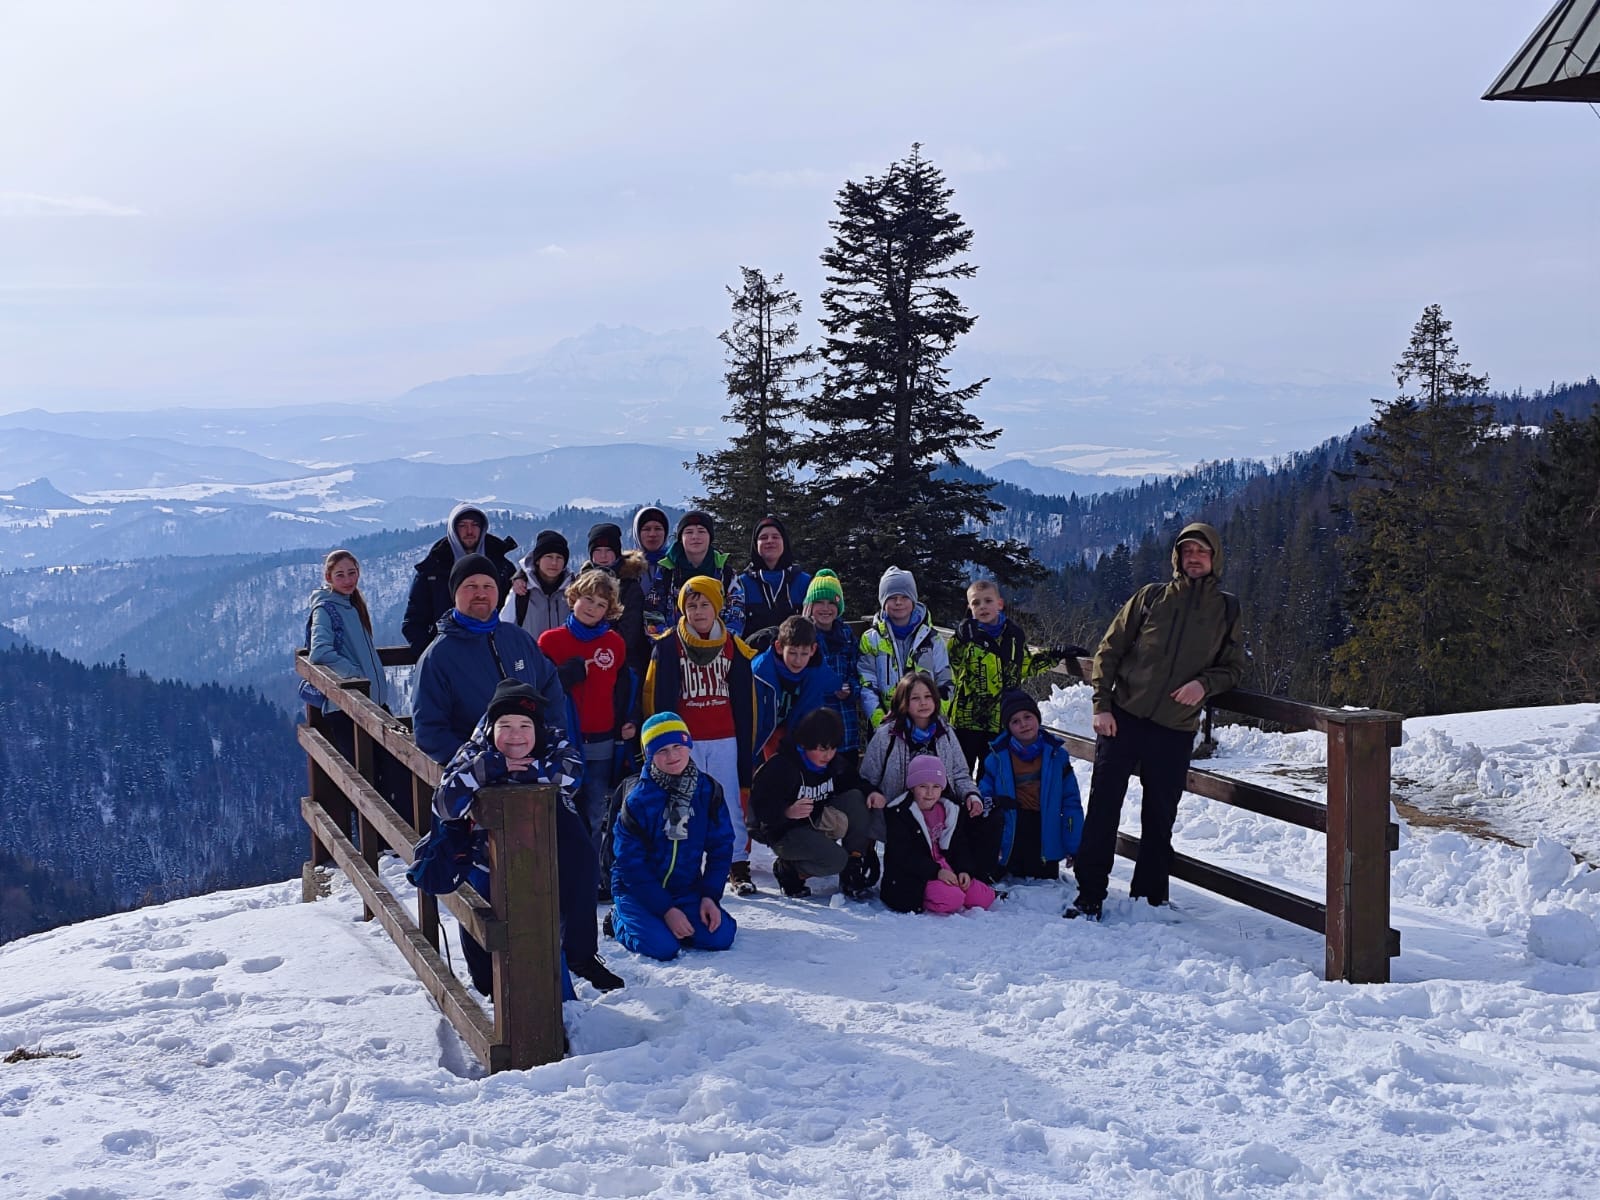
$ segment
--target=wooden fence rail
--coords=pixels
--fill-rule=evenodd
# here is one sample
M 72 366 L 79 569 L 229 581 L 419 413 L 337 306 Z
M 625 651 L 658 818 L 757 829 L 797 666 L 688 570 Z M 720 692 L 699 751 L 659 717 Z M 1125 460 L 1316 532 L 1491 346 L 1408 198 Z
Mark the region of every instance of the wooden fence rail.
M 311 856 L 303 871 L 303 898 L 309 902 L 322 893 L 318 870 L 331 862 L 343 870 L 361 897 L 365 916 L 381 923 L 458 1033 L 487 1070 L 522 1069 L 561 1058 L 564 1044 L 561 1014 L 559 929 L 554 852 L 556 788 L 551 785 L 489 787 L 477 793 L 473 817 L 488 833 L 492 895 L 487 901 L 467 885 L 442 898 L 419 892 L 417 921 L 382 881 L 377 867 L 385 848 L 409 865 L 419 832 L 430 826 L 432 796 L 443 769 L 415 746 L 407 719 L 392 716 L 368 697 L 369 680 L 343 678 L 310 663 L 303 648 L 296 653 L 296 673 L 336 700 L 353 724 L 353 757 L 348 759 L 328 738 L 329 725 L 319 710 L 310 708 L 297 736 L 307 755 L 309 783 L 300 807 L 311 834 Z M 440 955 L 439 907 L 441 903 L 493 957 L 492 1017 L 463 986 Z M 409 781 L 410 821 L 399 815 L 376 786 L 380 779 L 390 785 L 403 774 Z M 382 649 L 386 666 L 413 662 L 408 647 Z
M 1327 736 L 1327 782 L 1325 803 L 1191 767 L 1184 789 L 1229 805 L 1327 834 L 1325 900 L 1317 901 L 1185 855 L 1175 855 L 1172 872 L 1177 878 L 1325 935 L 1325 978 L 1357 982 L 1389 982 L 1389 960 L 1400 953 L 1400 933 L 1390 927 L 1390 853 L 1398 848 L 1398 826 L 1390 821 L 1390 749 L 1400 744 L 1402 717 L 1378 710 L 1334 709 L 1237 689 L 1211 699 L 1214 708 L 1280 724 L 1290 731 L 1316 730 Z M 1093 762 L 1095 738 L 1054 728 L 1073 756 Z M 1130 859 L 1138 855 L 1139 838 L 1119 832 L 1116 852 Z M 1091 676 L 1092 658 L 1077 659 L 1082 679 Z M 1063 667 L 1057 673 L 1074 681 L 1079 677 Z

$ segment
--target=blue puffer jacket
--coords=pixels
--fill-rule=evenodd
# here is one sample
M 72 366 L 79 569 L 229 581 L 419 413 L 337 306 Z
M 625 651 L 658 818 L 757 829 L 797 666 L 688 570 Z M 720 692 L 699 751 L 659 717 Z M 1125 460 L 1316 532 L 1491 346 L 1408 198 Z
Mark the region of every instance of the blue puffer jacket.
M 546 722 L 564 739 L 569 737 L 568 705 L 555 668 L 528 633 L 510 622 L 500 621 L 492 633 L 474 633 L 458 623 L 453 608 L 438 620 L 438 633 L 417 664 L 413 705 L 415 744 L 434 761 L 445 764 L 471 735 L 485 713 L 502 674 L 529 684 L 541 695 Z
M 731 864 L 733 847 L 732 827 L 720 785 L 706 773 L 699 772 L 685 839 L 675 841 L 668 838 L 664 827 L 668 793 L 645 773 L 629 788 L 612 828 L 614 856 L 611 887 L 614 895 L 630 895 L 656 916 L 663 916 L 669 908 L 705 897 L 721 902 Z
M 1041 774 L 1040 803 L 1042 853 L 1045 860 L 1057 860 L 1078 853 L 1084 819 L 1080 796 L 1070 756 L 1060 739 L 1046 731 L 1040 731 L 1046 747 L 1040 760 Z M 1004 821 L 999 862 L 1004 865 L 1009 863 L 1014 843 L 1017 811 L 1014 802 L 1016 792 L 1009 733 L 1003 733 L 992 742 L 984 763 L 979 787 L 987 809 L 994 807 L 1003 814 Z M 994 805 L 998 797 L 1009 798 L 1014 803 Z
M 387 707 L 391 704 L 392 694 L 371 635 L 363 624 L 350 598 L 328 587 L 322 587 L 313 592 L 310 599 L 311 628 L 309 658 L 312 664 L 326 667 L 338 675 L 350 678 L 367 678 L 371 684 L 369 695 L 374 702 Z M 341 634 L 337 636 L 332 608 L 337 608 Z M 338 708 L 331 697 L 323 707 L 324 713 Z
M 756 700 L 754 750 L 758 757 L 779 725 L 778 711 L 781 688 L 781 665 L 777 648 L 773 646 L 757 655 L 751 664 Z M 783 721 L 791 732 L 802 717 L 819 708 L 825 707 L 830 696 L 843 685 L 840 679 L 828 666 L 814 664 L 800 671 L 797 694 Z

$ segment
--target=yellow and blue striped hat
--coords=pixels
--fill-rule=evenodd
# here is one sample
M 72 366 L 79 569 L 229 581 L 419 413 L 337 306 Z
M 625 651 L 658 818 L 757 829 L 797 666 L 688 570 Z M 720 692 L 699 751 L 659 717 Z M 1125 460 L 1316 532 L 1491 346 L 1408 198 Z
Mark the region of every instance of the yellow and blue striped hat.
M 678 714 L 669 711 L 656 714 L 644 723 L 641 733 L 641 746 L 645 762 L 649 763 L 657 751 L 676 745 L 692 748 L 693 740 L 684 721 Z

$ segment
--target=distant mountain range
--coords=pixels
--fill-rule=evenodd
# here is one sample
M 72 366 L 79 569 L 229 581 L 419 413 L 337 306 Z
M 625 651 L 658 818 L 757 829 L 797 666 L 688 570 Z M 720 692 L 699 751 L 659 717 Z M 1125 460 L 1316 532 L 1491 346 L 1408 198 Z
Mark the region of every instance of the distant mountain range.
M 630 327 L 598 326 L 538 353 L 512 360 L 498 371 L 427 382 L 392 400 L 376 404 L 329 403 L 272 408 L 212 410 L 177 408 L 138 412 L 51 413 L 35 410 L 0 415 L 0 430 L 29 430 L 101 438 L 144 437 L 198 447 L 222 447 L 311 468 L 405 458 L 455 464 L 615 441 L 671 447 L 685 457 L 726 440 L 723 347 L 711 330 L 692 329 L 653 333 Z M 1121 370 L 1088 370 L 1045 357 L 957 351 L 949 362 L 953 382 L 990 379 L 972 407 L 987 424 L 1005 429 L 995 449 L 972 455 L 973 464 L 986 469 L 1013 457 L 1076 474 L 1134 476 L 1183 470 L 1203 460 L 1281 454 L 1315 444 L 1367 418 L 1369 396 L 1387 391 L 1389 384 L 1306 375 L 1280 382 L 1204 361 L 1157 357 Z M 46 455 L 38 466 L 18 468 L 15 453 L 0 452 L 0 489 L 44 474 L 70 492 Z M 170 448 L 152 444 L 152 467 Z

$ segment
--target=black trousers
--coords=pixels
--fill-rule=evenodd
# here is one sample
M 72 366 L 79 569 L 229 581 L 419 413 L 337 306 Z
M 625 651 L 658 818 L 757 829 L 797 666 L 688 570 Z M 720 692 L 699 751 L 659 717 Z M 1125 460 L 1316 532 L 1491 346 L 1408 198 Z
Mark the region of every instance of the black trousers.
M 1118 730 L 1115 737 L 1098 736 L 1088 807 L 1081 844 L 1075 863 L 1079 907 L 1098 908 L 1106 897 L 1122 808 L 1129 780 L 1137 772 L 1143 791 L 1139 850 L 1129 892 L 1133 898 L 1143 898 L 1153 905 L 1167 902 L 1172 856 L 1171 835 L 1190 760 L 1195 735 L 1190 731 L 1172 729 L 1112 707 Z
M 598 885 L 598 861 L 583 817 L 559 800 L 556 806 L 558 896 L 562 948 L 569 964 L 586 964 L 597 954 L 596 896 Z M 461 944 L 475 986 L 484 994 L 490 994 L 492 977 L 492 955 L 462 927 L 460 931 Z
M 957 728 L 955 732 L 960 746 L 969 766 L 969 772 L 974 781 L 978 780 L 991 743 L 997 735 L 978 730 Z

